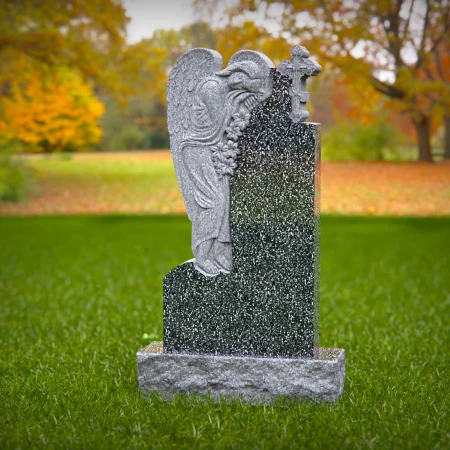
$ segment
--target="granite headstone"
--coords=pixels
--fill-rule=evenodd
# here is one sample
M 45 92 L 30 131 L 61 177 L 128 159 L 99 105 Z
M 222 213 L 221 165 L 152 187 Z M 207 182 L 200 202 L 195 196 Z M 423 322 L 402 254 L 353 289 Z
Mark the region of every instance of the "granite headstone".
M 271 399 L 278 395 L 304 396 L 332 400 L 342 393 L 345 370 L 345 356 L 342 349 L 319 350 L 319 272 L 320 124 L 303 122 L 309 115 L 305 106 L 310 97 L 306 90 L 306 78 L 319 74 L 321 67 L 309 59 L 309 51 L 297 45 L 291 52 L 292 58 L 276 68 L 264 54 L 247 50 L 237 52 L 223 70 L 221 56 L 213 50 L 193 49 L 182 56 L 170 73 L 168 89 L 168 122 L 175 169 L 192 227 L 192 247 L 194 258 L 173 269 L 164 278 L 164 342 L 157 352 L 154 346 L 138 353 L 139 385 L 143 391 L 190 392 Z

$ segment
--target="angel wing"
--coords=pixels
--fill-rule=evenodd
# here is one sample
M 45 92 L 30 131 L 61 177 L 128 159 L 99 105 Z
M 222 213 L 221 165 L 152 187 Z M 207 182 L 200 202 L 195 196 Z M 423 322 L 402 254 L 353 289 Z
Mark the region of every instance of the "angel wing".
M 217 52 L 213 50 L 200 48 L 195 48 L 184 54 L 177 62 L 169 74 L 169 80 L 167 90 L 168 112 L 168 128 L 170 136 L 170 144 L 172 155 L 180 189 L 186 201 L 187 176 L 184 172 L 184 167 L 182 163 L 181 151 L 180 147 L 191 126 L 192 108 L 197 84 L 206 77 L 211 76 L 222 69 L 222 56 Z M 189 216 L 189 209 L 188 204 L 186 204 Z

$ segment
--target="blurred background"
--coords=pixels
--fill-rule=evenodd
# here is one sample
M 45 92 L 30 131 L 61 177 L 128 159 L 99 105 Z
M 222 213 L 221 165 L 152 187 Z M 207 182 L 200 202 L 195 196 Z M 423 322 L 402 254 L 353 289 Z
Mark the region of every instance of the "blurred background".
M 225 65 L 232 54 L 245 47 L 266 53 L 277 64 L 290 57 L 289 52 L 294 44 L 305 45 L 323 68 L 321 75 L 308 80 L 310 121 L 323 124 L 323 211 L 333 213 L 434 215 L 450 214 L 450 150 L 450 42 L 448 2 L 413 0 L 394 2 L 371 0 L 296 1 L 250 0 L 91 0 L 55 1 L 3 0 L 0 34 L 0 214 L 20 214 L 86 212 L 184 212 L 170 162 L 165 93 L 169 71 L 179 57 L 193 47 L 208 47 L 221 52 Z

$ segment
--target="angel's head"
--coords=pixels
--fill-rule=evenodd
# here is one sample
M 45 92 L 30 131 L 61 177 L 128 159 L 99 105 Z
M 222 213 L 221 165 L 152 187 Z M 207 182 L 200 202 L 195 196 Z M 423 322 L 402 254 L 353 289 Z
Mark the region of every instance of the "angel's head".
M 265 100 L 271 95 L 271 90 L 267 82 L 267 75 L 257 63 L 252 61 L 242 61 L 233 63 L 223 70 L 216 73 L 217 76 L 226 78 L 227 84 L 231 90 L 243 90 L 254 94 L 260 102 Z

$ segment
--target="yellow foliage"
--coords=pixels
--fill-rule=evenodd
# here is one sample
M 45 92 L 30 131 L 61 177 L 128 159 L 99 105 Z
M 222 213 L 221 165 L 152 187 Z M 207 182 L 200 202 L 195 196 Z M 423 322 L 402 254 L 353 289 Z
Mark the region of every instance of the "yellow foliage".
M 127 70 L 123 69 L 127 76 L 122 79 L 122 89 L 124 94 L 131 95 L 138 95 L 145 98 L 151 103 L 156 100 L 165 105 L 166 90 L 168 75 L 166 64 L 168 59 L 169 49 L 156 46 L 149 40 L 143 40 L 138 43 L 128 46 L 124 54 L 124 58 L 122 64 Z
M 0 84 L 9 79 L 12 74 L 10 66 L 11 51 L 52 67 L 73 67 L 85 79 L 94 80 L 103 87 L 114 92 L 120 92 L 121 65 L 116 66 L 112 63 L 120 58 L 125 41 L 126 26 L 128 20 L 123 2 L 116 0 L 78 0 L 70 1 L 48 0 L 2 0 L 0 6 Z
M 26 151 L 48 151 L 83 150 L 94 144 L 98 143 L 101 137 L 101 131 L 98 121 L 104 110 L 104 106 L 93 94 L 91 86 L 83 81 L 74 73 L 66 69 L 59 68 L 53 73 L 29 64 L 28 68 L 22 59 L 18 65 L 22 69 L 10 83 L 10 95 L 0 97 L 0 138 L 7 141 L 20 141 Z
M 252 22 L 247 21 L 239 26 L 229 26 L 216 30 L 216 34 L 218 39 L 217 46 L 217 50 L 222 54 L 225 64 L 234 53 L 240 50 L 250 48 L 269 55 L 275 64 L 279 64 L 284 59 L 289 58 L 289 52 L 292 46 L 284 39 L 280 37 L 276 38 L 269 32 L 265 28 L 258 26 Z
M 367 89 L 366 84 L 362 78 L 353 78 L 350 76 L 341 75 L 341 77 L 335 81 L 333 90 L 331 96 L 334 106 L 334 117 L 337 122 L 347 121 L 349 119 L 366 125 L 378 122 L 383 115 L 386 101 L 381 94 L 373 89 Z

